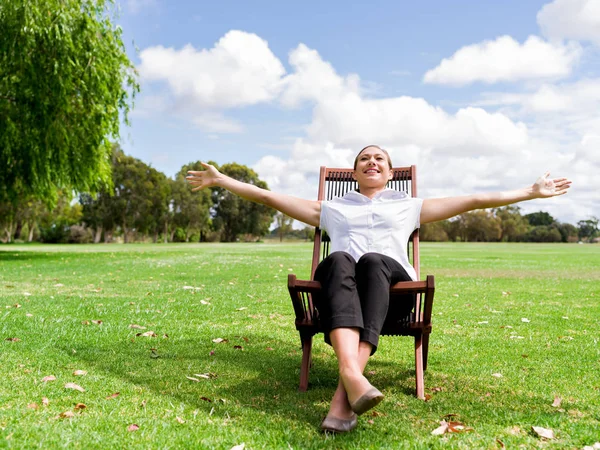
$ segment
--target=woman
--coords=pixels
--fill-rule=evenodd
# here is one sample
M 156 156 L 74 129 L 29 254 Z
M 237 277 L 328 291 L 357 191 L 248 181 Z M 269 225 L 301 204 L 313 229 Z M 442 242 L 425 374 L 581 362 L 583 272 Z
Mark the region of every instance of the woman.
M 357 426 L 357 416 L 376 406 L 383 398 L 383 394 L 371 385 L 363 374 L 368 358 L 376 351 L 379 335 L 388 309 L 389 285 L 398 281 L 416 279 L 416 274 L 406 257 L 406 244 L 411 233 L 422 224 L 443 220 L 471 210 L 498 207 L 533 199 L 564 195 L 572 182 L 564 178 L 549 179 L 547 172 L 531 186 L 513 191 L 421 200 L 386 188 L 386 184 L 393 177 L 392 164 L 387 152 L 374 144 L 361 149 L 355 160 L 353 176 L 359 187 L 359 192 L 350 192 L 342 198 L 324 202 L 307 200 L 280 194 L 238 181 L 219 173 L 212 165 L 202 163 L 206 171 L 190 171 L 187 178 L 194 191 L 210 187 L 221 187 L 245 199 L 266 205 L 309 225 L 318 226 L 327 231 L 331 239 L 331 254 L 319 264 L 314 277 L 322 283 L 324 295 L 318 301 L 320 316 L 324 324 L 326 339 L 332 345 L 338 360 L 339 382 L 326 417 L 321 424 L 322 431 L 347 432 Z

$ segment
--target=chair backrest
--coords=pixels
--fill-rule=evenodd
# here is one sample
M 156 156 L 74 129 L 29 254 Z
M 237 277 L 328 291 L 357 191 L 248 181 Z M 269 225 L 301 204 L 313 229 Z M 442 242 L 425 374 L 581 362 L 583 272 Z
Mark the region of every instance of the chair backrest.
M 353 169 L 349 168 L 330 168 L 323 166 L 320 169 L 318 200 L 330 200 L 336 197 L 340 197 L 352 190 L 356 190 L 358 186 L 357 182 L 352 178 Z M 416 172 L 416 165 L 406 167 L 397 167 L 392 169 L 394 174 L 393 178 L 389 181 L 387 186 L 392 189 L 405 192 L 412 197 L 417 197 Z M 311 275 L 313 280 L 315 271 L 320 261 L 329 254 L 329 239 L 324 235 L 318 226 L 315 231 Z M 419 256 L 419 234 L 417 228 L 411 236 L 408 248 L 410 258 L 418 277 L 420 277 Z

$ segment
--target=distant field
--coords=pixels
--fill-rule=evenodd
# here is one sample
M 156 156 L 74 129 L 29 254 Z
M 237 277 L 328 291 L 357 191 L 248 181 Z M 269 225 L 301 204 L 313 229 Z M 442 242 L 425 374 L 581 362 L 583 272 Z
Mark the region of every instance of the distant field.
M 231 448 L 244 442 L 246 448 L 519 448 L 582 448 L 600 440 L 600 245 L 422 243 L 422 273 L 436 276 L 433 332 L 425 381 L 429 402 L 415 399 L 413 343 L 409 338 L 383 337 L 380 349 L 367 368 L 371 382 L 387 396 L 374 413 L 361 417 L 356 431 L 346 436 L 326 437 L 317 430 L 336 385 L 336 365 L 332 350 L 317 337 L 309 392 L 297 393 L 301 349 L 286 285 L 288 272 L 308 277 L 311 243 L 236 244 L 26 245 L 0 245 L 0 448 Z M 460 421 L 473 431 L 437 436 L 430 434 L 443 419 Z M 556 439 L 544 441 L 532 432 L 532 425 L 554 430 Z M 64 387 L 69 382 L 82 387 L 84 392 Z

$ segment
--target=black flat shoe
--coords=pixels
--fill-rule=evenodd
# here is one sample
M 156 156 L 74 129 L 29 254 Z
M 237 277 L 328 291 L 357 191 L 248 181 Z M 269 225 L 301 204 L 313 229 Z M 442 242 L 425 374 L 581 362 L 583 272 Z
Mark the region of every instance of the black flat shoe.
M 370 389 L 358 399 L 350 405 L 354 413 L 360 415 L 373 408 L 383 400 L 384 396 L 378 389 L 373 387 Z
M 351 431 L 356 427 L 358 422 L 356 413 L 355 415 L 354 413 L 350 419 L 343 419 L 327 416 L 322 422 L 320 426 L 322 432 L 327 433 L 345 433 Z

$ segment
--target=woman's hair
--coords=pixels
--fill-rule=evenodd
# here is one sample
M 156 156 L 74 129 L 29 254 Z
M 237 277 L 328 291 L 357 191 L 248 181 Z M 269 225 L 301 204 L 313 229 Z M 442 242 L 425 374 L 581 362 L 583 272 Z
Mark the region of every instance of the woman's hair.
M 354 163 L 354 169 L 356 169 L 359 157 L 362 152 L 368 148 L 372 147 L 376 148 L 380 150 L 386 155 L 388 163 L 390 169 L 392 169 L 392 164 L 391 159 L 388 152 L 384 149 L 376 145 L 369 145 L 360 150 L 360 151 L 355 158 Z

